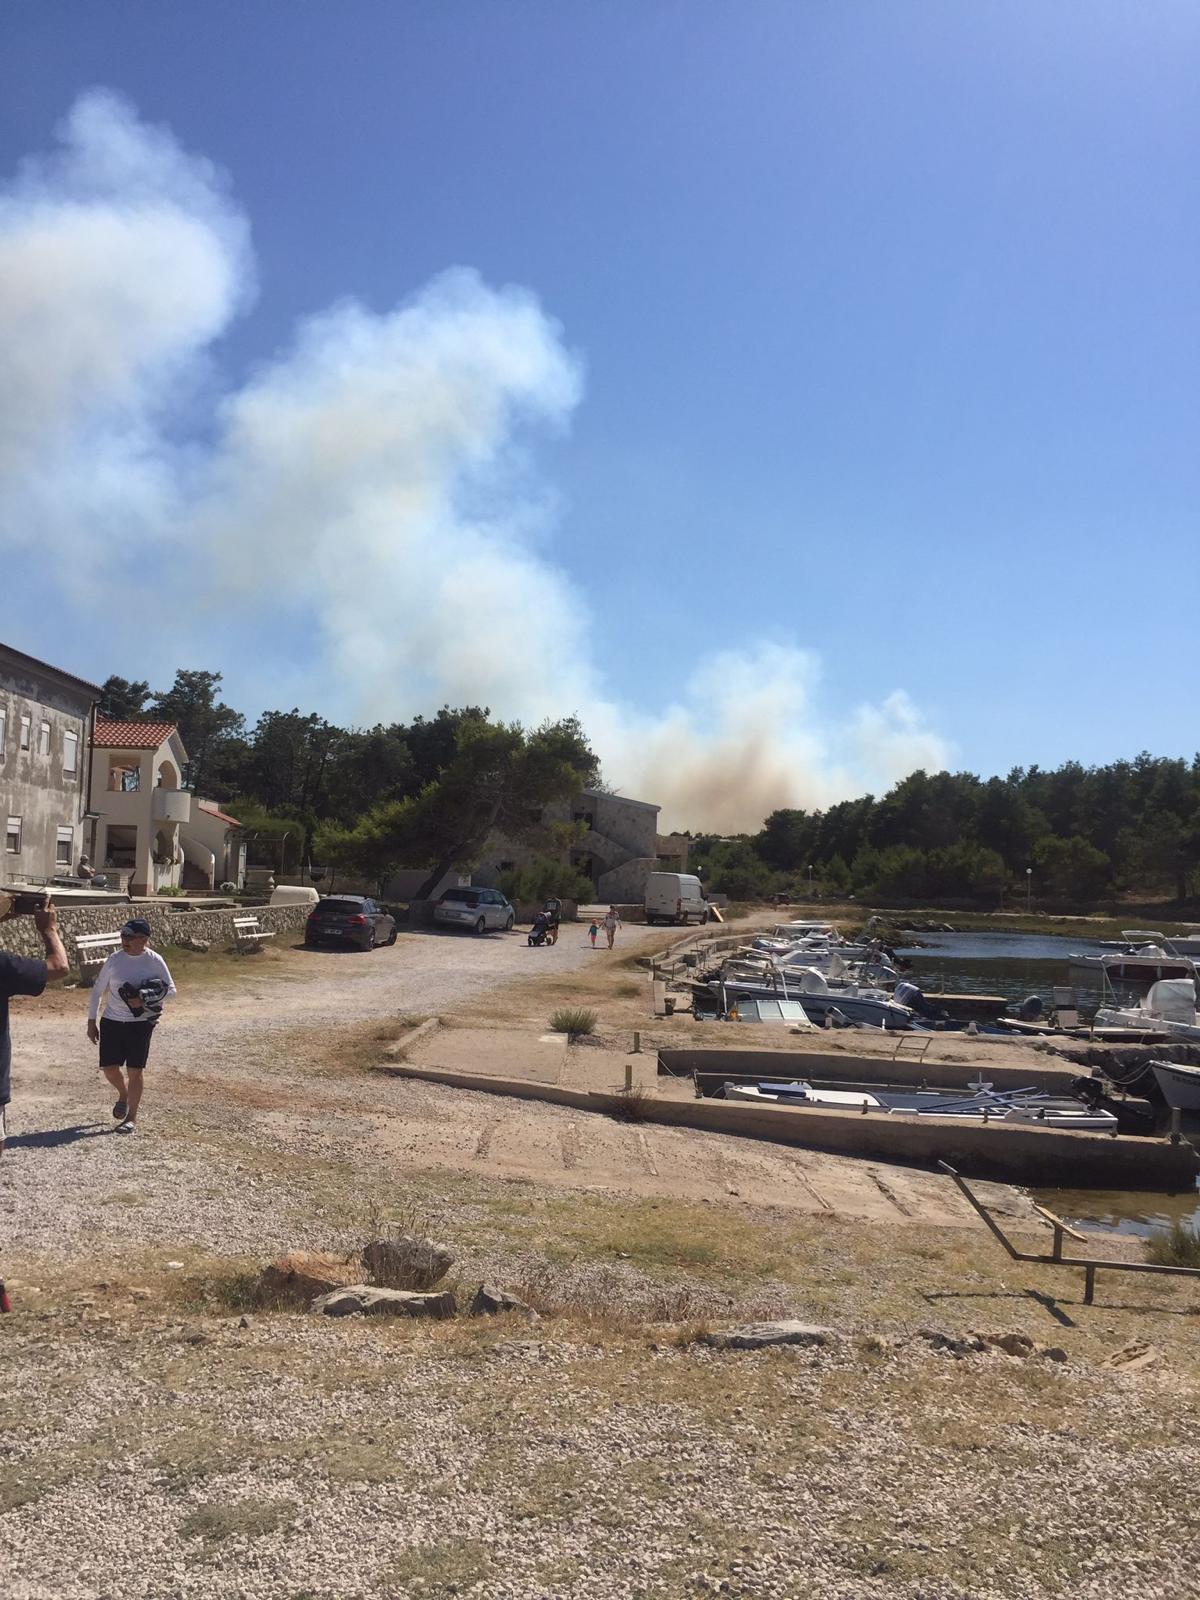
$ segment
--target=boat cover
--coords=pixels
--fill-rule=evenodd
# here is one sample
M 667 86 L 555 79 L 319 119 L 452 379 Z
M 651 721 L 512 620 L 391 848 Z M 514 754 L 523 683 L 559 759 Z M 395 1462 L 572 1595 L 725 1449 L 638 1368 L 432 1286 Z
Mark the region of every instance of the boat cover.
M 1151 986 L 1144 1001 L 1144 1009 L 1153 1016 L 1162 1020 L 1192 1024 L 1196 1023 L 1197 995 L 1195 980 L 1188 978 L 1160 979 Z

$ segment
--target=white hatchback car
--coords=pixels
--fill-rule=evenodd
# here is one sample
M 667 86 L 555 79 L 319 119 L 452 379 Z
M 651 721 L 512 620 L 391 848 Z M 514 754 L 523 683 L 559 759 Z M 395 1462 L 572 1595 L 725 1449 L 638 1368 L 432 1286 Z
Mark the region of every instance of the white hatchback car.
M 462 887 L 445 890 L 434 908 L 434 922 L 472 929 L 480 935 L 490 928 L 511 931 L 515 921 L 515 909 L 500 891 L 481 887 Z

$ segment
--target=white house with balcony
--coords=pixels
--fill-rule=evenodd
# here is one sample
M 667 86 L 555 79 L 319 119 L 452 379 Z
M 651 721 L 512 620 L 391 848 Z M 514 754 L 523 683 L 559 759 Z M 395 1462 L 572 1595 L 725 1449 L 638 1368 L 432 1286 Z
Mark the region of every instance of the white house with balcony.
M 175 724 L 159 722 L 115 722 L 97 716 L 94 726 L 92 757 L 92 802 L 101 815 L 96 825 L 95 865 L 98 870 L 119 878 L 135 894 L 151 894 L 182 885 L 184 854 L 180 831 L 192 818 L 193 796 L 181 783 L 188 757 Z

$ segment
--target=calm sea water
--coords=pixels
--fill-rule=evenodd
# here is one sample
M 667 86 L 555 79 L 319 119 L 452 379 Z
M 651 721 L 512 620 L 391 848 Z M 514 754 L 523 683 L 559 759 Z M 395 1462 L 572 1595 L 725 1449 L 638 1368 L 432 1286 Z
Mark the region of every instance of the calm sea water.
M 1068 974 L 1070 955 L 1099 955 L 1104 948 L 1098 941 L 1049 935 L 1005 932 L 966 932 L 922 935 L 922 947 L 898 947 L 896 953 L 911 962 L 913 979 L 928 991 L 1003 995 L 1012 1002 L 1037 993 L 1048 1006 L 1055 986 L 1073 985 L 1085 1012 L 1101 1002 L 1099 975 L 1082 984 Z

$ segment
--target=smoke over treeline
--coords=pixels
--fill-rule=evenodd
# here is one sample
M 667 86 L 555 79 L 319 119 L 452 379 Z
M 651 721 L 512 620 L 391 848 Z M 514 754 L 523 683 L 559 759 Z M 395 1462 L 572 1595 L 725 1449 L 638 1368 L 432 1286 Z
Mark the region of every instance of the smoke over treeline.
M 302 320 L 287 345 L 235 387 L 222 385 L 215 348 L 258 291 L 248 225 L 221 174 L 107 92 L 91 91 L 71 109 L 55 155 L 26 162 L 0 198 L 0 542 L 9 564 L 70 612 L 80 640 L 100 640 L 99 619 L 173 609 L 178 620 L 144 645 L 146 667 L 160 673 L 187 648 L 219 663 L 242 699 L 268 704 L 281 673 L 293 697 L 360 726 L 408 719 L 443 705 L 479 704 L 524 723 L 577 715 L 615 787 L 662 803 L 665 824 L 735 830 L 782 806 L 818 806 L 944 762 L 945 749 L 901 690 L 834 723 L 819 712 L 820 661 L 790 638 L 739 642 L 698 661 L 682 702 L 648 709 L 614 699 L 597 664 L 594 619 L 568 575 L 545 554 L 554 538 L 553 496 L 530 464 L 533 439 L 566 429 L 583 393 L 583 367 L 558 326 L 526 289 L 489 287 L 473 270 L 456 266 L 381 314 L 349 299 Z M 494 620 L 488 629 L 459 625 L 474 613 Z

